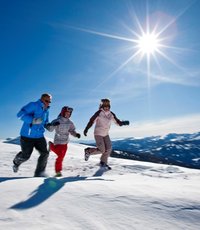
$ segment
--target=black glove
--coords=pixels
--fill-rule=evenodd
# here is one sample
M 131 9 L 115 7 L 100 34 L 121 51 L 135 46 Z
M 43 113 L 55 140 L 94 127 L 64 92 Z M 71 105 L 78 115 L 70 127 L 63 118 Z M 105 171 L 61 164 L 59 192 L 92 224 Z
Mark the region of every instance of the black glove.
M 58 121 L 56 121 L 50 124 L 53 126 L 57 126 L 60 125 L 60 122 Z
M 48 123 L 43 126 L 47 129 L 51 126 L 51 123 Z
M 84 133 L 85 136 L 87 136 L 87 134 L 88 130 L 86 128 L 83 133 Z
M 126 120 L 127 121 L 121 121 L 121 126 L 129 125 L 130 123 L 130 122 Z
M 77 138 L 80 138 L 81 136 L 78 132 L 76 135 Z

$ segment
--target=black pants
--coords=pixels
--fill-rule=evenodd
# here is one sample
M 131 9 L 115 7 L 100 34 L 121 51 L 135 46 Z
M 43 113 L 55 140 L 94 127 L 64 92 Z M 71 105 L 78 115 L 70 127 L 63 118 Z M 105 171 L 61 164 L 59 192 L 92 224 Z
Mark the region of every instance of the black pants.
M 21 147 L 21 151 L 15 156 L 14 161 L 13 159 L 14 164 L 18 165 L 18 166 L 29 159 L 33 151 L 34 147 L 38 151 L 40 155 L 38 159 L 37 165 L 35 170 L 35 174 L 36 176 L 40 174 L 41 172 L 45 171 L 49 154 L 48 150 L 47 149 L 47 145 L 46 141 L 44 137 L 40 138 L 29 138 L 21 136 L 20 141 Z

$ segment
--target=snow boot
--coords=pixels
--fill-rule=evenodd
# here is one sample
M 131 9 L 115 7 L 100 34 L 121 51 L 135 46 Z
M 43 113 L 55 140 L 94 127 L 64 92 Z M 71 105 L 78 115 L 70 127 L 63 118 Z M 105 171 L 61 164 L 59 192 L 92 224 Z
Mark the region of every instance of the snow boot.
M 107 164 L 101 161 L 100 163 L 100 167 L 103 169 L 107 170 L 111 170 L 112 168 Z
M 37 173 L 34 174 L 34 177 L 48 177 L 48 175 L 44 170 L 43 172 Z
M 19 166 L 14 163 L 12 167 L 13 167 L 13 172 L 16 173 L 18 172 L 19 168 Z
M 86 148 L 85 150 L 84 148 L 85 156 L 85 161 L 89 161 L 88 160 L 90 156 L 90 154 L 89 149 L 91 148 Z
M 62 177 L 62 173 L 60 172 L 56 172 L 55 177 Z

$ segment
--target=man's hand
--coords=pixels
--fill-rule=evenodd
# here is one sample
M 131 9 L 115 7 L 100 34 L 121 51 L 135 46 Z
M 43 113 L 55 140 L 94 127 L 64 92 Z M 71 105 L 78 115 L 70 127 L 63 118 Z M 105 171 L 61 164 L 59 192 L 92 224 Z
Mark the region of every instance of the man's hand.
M 36 124 L 40 124 L 44 121 L 43 120 L 42 118 L 33 118 L 32 124 L 34 125 Z

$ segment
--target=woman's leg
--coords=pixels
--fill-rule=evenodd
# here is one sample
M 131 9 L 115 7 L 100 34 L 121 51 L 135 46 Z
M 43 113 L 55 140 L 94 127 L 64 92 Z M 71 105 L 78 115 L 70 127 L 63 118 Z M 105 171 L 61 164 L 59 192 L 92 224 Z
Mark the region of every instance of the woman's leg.
M 101 159 L 100 157 L 101 162 L 105 163 L 106 165 L 108 161 L 108 158 L 110 155 L 112 151 L 112 145 L 109 135 L 108 135 L 103 138 L 104 142 L 105 150 L 102 154 Z

